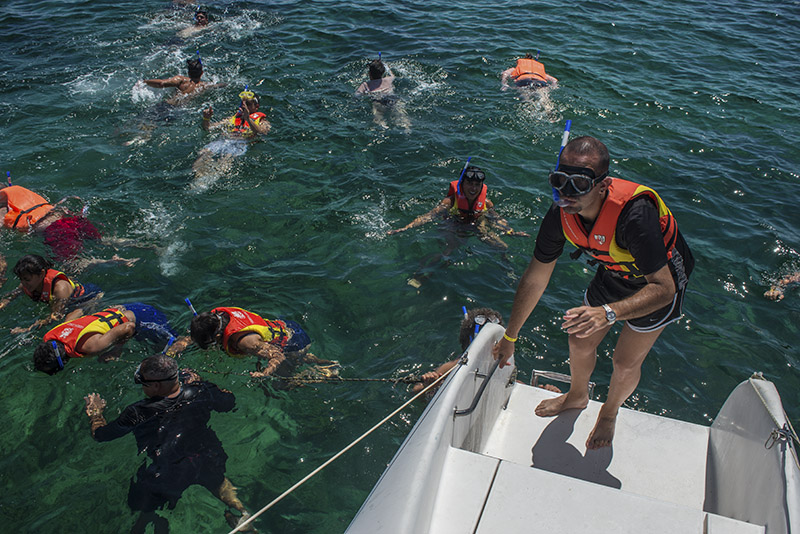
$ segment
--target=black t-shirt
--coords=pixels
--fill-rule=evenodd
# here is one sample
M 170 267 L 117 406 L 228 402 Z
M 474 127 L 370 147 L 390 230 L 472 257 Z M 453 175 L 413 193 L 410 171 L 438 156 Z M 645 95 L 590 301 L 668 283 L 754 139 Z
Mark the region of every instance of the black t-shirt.
M 640 271 L 646 275 L 654 273 L 667 264 L 668 258 L 661 231 L 657 206 L 650 197 L 644 196 L 635 199 L 624 206 L 618 219 L 614 237 L 618 246 L 629 251 Z M 554 203 L 544 217 L 536 239 L 534 257 L 541 262 L 548 263 L 556 260 L 561 254 L 567 241 L 562 228 L 559 208 Z M 620 293 L 629 293 L 639 289 L 647 283 L 644 277 L 634 278 L 623 278 L 616 273 L 601 266 L 593 283 L 618 286 Z M 675 246 L 683 261 L 683 268 L 687 278 L 694 266 L 694 259 L 679 230 Z M 686 285 L 681 283 L 673 265 L 670 269 L 676 282 L 676 287 Z M 584 227 L 587 231 L 592 228 L 584 222 Z
M 117 419 L 95 431 L 95 440 L 102 442 L 116 439 L 130 432 L 134 433 L 140 453 L 146 451 L 150 458 L 158 462 L 174 462 L 193 455 L 221 451 L 221 445 L 215 433 L 207 425 L 212 411 L 225 412 L 230 411 L 236 405 L 233 393 L 220 390 L 216 385 L 208 382 L 197 382 L 182 386 L 180 393 L 175 398 L 157 397 L 144 399 L 128 406 Z

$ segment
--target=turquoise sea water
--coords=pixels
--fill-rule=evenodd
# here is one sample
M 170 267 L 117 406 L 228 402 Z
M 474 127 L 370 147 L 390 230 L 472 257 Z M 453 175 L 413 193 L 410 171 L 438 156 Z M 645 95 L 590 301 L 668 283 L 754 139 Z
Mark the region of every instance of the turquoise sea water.
M 106 289 L 106 303 L 140 301 L 160 306 L 180 330 L 191 320 L 182 298 L 189 296 L 199 311 L 227 304 L 297 320 L 311 333 L 315 354 L 342 362 L 345 377 L 386 378 L 427 371 L 456 351 L 461 306 L 491 306 L 508 316 L 516 285 L 534 249 L 533 238 L 510 238 L 506 257 L 472 236 L 417 290 L 405 283 L 422 260 L 443 250 L 443 230 L 434 225 L 385 238 L 385 231 L 405 224 L 440 201 L 468 156 L 486 171 L 491 198 L 515 228 L 534 233 L 550 203 L 546 173 L 553 166 L 565 119 L 573 120 L 573 135 L 592 134 L 609 145 L 613 175 L 650 184 L 667 200 L 697 260 L 681 322 L 668 328 L 644 363 L 641 386 L 627 404 L 635 409 L 707 424 L 736 384 L 757 370 L 776 383 L 791 419 L 798 421 L 800 292 L 795 288 L 778 304 L 761 296 L 773 280 L 800 268 L 800 176 L 797 56 L 800 3 L 661 1 L 585 2 L 571 7 L 561 2 L 222 1 L 207 4 L 217 21 L 208 30 L 181 41 L 175 34 L 191 20 L 192 10 L 173 9 L 167 2 L 3 0 L 0 11 L 0 161 L 15 181 L 52 199 L 75 194 L 89 202 L 89 216 L 105 233 L 158 246 L 146 250 L 90 245 L 91 254 L 142 257 L 134 268 L 99 266 L 79 277 Z M 127 532 L 134 521 L 126 503 L 129 478 L 141 463 L 132 436 L 99 445 L 90 438 L 82 397 L 95 390 L 107 400 L 109 417 L 142 396 L 130 375 L 151 349 L 131 341 L 120 362 L 74 361 L 55 378 L 32 372 L 33 336 L 11 336 L 8 328 L 31 323 L 45 311 L 19 299 L 0 313 L 0 423 L 0 527 L 7 532 Z M 309 386 L 271 398 L 244 375 L 253 363 L 190 350 L 181 361 L 237 395 L 237 411 L 213 416 L 211 423 L 228 453 L 228 473 L 249 509 L 259 509 L 408 398 L 406 387 L 378 381 Z M 342 533 L 422 409 L 417 405 L 354 449 L 257 521 L 260 532 Z M 592 273 L 564 255 L 546 294 L 522 334 L 516 360 L 524 378 L 535 368 L 567 372 L 567 338 L 559 329 L 562 311 L 578 303 Z M 245 83 L 258 92 L 274 130 L 226 169 L 194 184 L 191 166 L 203 146 L 216 137 L 200 130 L 200 109 L 212 104 L 219 119 L 232 112 Z M 231 84 L 193 100 L 167 122 L 154 120 L 154 108 L 168 91 L 142 88 L 137 79 L 177 75 L 199 48 L 210 80 Z M 410 125 L 408 133 L 391 114 L 386 129 L 373 122 L 369 104 L 351 97 L 379 50 L 395 73 Z M 226 532 L 222 504 L 201 487 L 191 487 L 168 516 L 173 532 Z M 530 101 L 500 89 L 499 76 L 521 53 L 537 51 L 560 87 Z M 2 232 L 0 248 L 12 266 L 22 254 L 47 252 L 39 238 Z M 595 374 L 599 399 L 606 398 L 613 335 L 602 346 Z M 156 124 L 147 143 L 124 145 L 141 134 L 141 124 Z M 1 291 L 14 288 L 13 274 Z

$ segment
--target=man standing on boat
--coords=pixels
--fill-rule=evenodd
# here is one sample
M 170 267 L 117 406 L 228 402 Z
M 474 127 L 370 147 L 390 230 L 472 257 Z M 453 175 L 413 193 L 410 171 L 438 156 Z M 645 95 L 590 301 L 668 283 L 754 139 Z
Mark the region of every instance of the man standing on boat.
M 585 293 L 583 305 L 566 310 L 562 327 L 569 335 L 571 388 L 565 395 L 542 401 L 534 412 L 541 417 L 553 416 L 567 409 L 584 409 L 588 404 L 588 385 L 596 360 L 596 348 L 617 320 L 625 321 L 613 354 L 613 369 L 607 399 L 600 410 L 597 421 L 586 442 L 588 450 L 611 446 L 618 410 L 638 385 L 643 361 L 665 326 L 682 317 L 682 305 L 688 279 L 694 265 L 694 259 L 671 213 L 656 192 L 645 186 L 608 176 L 609 156 L 605 145 L 594 137 L 585 136 L 572 140 L 563 150 L 558 169 L 548 177 L 557 199 L 543 219 L 532 259 L 518 286 L 506 332 L 493 351 L 503 367 L 514 352 L 514 344 L 523 325 L 536 306 L 548 284 L 564 245 L 568 241 L 578 248 L 570 257 L 576 258 L 585 253 L 591 257 L 590 264 L 599 264 L 596 274 Z

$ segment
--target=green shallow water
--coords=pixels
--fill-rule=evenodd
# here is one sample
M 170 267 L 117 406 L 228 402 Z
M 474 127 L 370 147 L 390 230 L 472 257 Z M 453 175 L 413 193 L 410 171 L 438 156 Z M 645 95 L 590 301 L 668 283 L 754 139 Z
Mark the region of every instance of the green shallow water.
M 614 6 L 592 1 L 571 8 L 557 2 L 214 2 L 209 7 L 219 20 L 210 30 L 181 42 L 174 37 L 190 15 L 161 2 L 5 1 L 0 8 L 0 161 L 16 182 L 56 199 L 72 193 L 88 200 L 91 218 L 105 233 L 157 245 L 157 249 L 120 249 L 120 255 L 142 257 L 135 269 L 99 266 L 79 278 L 104 287 L 107 302 L 143 301 L 162 308 L 180 330 L 190 322 L 183 298 L 189 296 L 198 310 L 228 304 L 300 321 L 312 336 L 314 353 L 343 363 L 343 377 L 385 378 L 429 370 L 456 350 L 461 306 L 488 305 L 508 315 L 517 283 L 534 249 L 533 239 L 513 238 L 506 258 L 473 237 L 466 240 L 417 292 L 405 283 L 423 259 L 444 249 L 443 229 L 432 226 L 386 238 L 385 230 L 403 225 L 438 202 L 468 156 L 487 172 L 490 197 L 514 227 L 534 233 L 550 202 L 545 173 L 553 165 L 565 119 L 573 120 L 573 135 L 593 134 L 609 145 L 613 174 L 654 186 L 670 205 L 697 260 L 685 306 L 686 318 L 666 330 L 645 362 L 642 382 L 629 407 L 699 423 L 709 423 L 732 388 L 756 370 L 776 383 L 791 419 L 798 419 L 800 294 L 794 288 L 780 304 L 761 297 L 771 281 L 800 268 L 798 232 L 800 115 L 796 107 L 799 4 L 626 1 Z M 151 349 L 131 341 L 121 363 L 74 362 L 56 378 L 32 373 L 32 341 L 8 334 L 9 327 L 33 322 L 43 311 L 19 299 L 0 313 L 0 411 L 5 432 L 0 435 L 0 523 L 6 532 L 126 532 L 134 522 L 126 503 L 129 479 L 141 462 L 132 437 L 98 445 L 90 438 L 81 398 L 94 390 L 108 400 L 110 416 L 142 395 L 130 378 L 136 363 Z M 237 395 L 237 411 L 213 416 L 211 423 L 228 453 L 228 474 L 250 509 L 259 509 L 409 397 L 405 387 L 373 381 L 306 387 L 272 399 L 243 375 L 253 364 L 194 350 L 181 361 Z M 423 408 L 418 405 L 372 436 L 257 521 L 261 532 L 342 533 Z M 191 168 L 199 150 L 214 138 L 199 129 L 200 110 L 210 103 L 221 118 L 236 107 L 236 94 L 246 83 L 257 90 L 274 129 L 222 175 L 193 188 Z M 565 256 L 518 346 L 517 363 L 525 378 L 535 368 L 567 372 L 567 340 L 559 329 L 562 311 L 578 302 L 592 274 Z M 140 78 L 176 74 L 199 47 L 209 79 L 232 85 L 201 96 L 154 129 L 148 143 L 126 147 L 166 92 L 134 86 Z M 394 70 L 411 126 L 408 134 L 390 116 L 388 130 L 373 124 L 369 105 L 350 96 L 379 50 Z M 521 52 L 537 50 L 561 86 L 536 103 L 499 91 L 499 75 Z M 173 532 L 225 532 L 221 503 L 200 487 L 192 487 L 168 515 Z M 12 265 L 21 254 L 47 252 L 38 238 L 1 233 L 0 246 Z M 595 376 L 598 398 L 606 397 L 614 336 L 601 346 Z M 114 249 L 92 244 L 91 254 L 110 257 Z

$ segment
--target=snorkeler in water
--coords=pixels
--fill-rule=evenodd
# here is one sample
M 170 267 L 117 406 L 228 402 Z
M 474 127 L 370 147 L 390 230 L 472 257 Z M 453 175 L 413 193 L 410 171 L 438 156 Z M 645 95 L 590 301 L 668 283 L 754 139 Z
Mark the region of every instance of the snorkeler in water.
M 192 167 L 195 177 L 194 186 L 206 186 L 209 179 L 226 173 L 232 166 L 233 158 L 244 154 L 247 150 L 248 144 L 260 136 L 267 135 L 271 129 L 271 125 L 263 112 L 259 111 L 260 106 L 259 97 L 252 91 L 246 90 L 239 93 L 240 104 L 239 108 L 233 116 L 218 122 L 212 122 L 214 111 L 210 106 L 204 110 L 201 125 L 202 129 L 208 132 L 217 130 L 223 132 L 223 138 L 213 141 L 200 150 L 197 158 Z
M 355 92 L 355 96 L 367 96 L 371 99 L 374 122 L 384 128 L 388 128 L 385 118 L 387 111 L 396 114 L 398 124 L 408 133 L 410 132 L 410 124 L 403 103 L 394 92 L 394 84 L 395 77 L 392 72 L 379 57 L 368 64 L 369 80 L 359 85 Z
M 43 196 L 21 186 L 11 185 L 0 190 L 0 219 L 6 228 L 25 233 L 31 232 L 42 235 L 45 244 L 49 246 L 55 261 L 68 262 L 70 272 L 77 273 L 91 265 L 106 263 L 120 263 L 131 267 L 139 258 L 127 259 L 115 255 L 108 260 L 82 256 L 85 240 L 95 240 L 113 246 L 123 246 L 146 247 L 129 239 L 103 237 L 99 231 L 85 216 L 86 205 L 79 214 L 73 213 L 61 205 L 66 201 L 78 197 L 67 197 L 54 204 L 50 204 Z
M 116 358 L 124 343 L 133 338 L 154 343 L 159 349 L 173 343 L 177 335 L 162 312 L 152 306 L 140 303 L 111 306 L 101 311 L 64 322 L 53 328 L 44 335 L 43 340 L 34 351 L 33 359 L 35 369 L 50 375 L 54 375 L 64 369 L 70 359 L 89 357 L 97 355 L 102 362 Z
M 144 79 L 142 82 L 152 88 L 176 88 L 176 93 L 165 101 L 167 104 L 176 105 L 186 101 L 187 99 L 197 95 L 208 89 L 226 86 L 222 83 L 211 83 L 202 80 L 203 70 L 202 60 L 199 57 L 187 60 L 187 76 L 180 75 L 176 75 L 169 78 L 159 79 Z
M 488 187 L 484 184 L 485 174 L 480 168 L 467 165 L 463 169 L 459 179 L 451 182 L 446 196 L 436 207 L 402 227 L 388 231 L 386 235 L 392 235 L 420 226 L 437 219 L 447 219 L 458 225 L 457 230 L 473 230 L 481 240 L 500 250 L 506 250 L 508 246 L 497 233 L 509 236 L 530 237 L 527 233 L 513 230 L 507 221 L 499 216 L 494 209 L 494 204 L 487 197 Z M 408 284 L 418 288 L 425 277 L 419 272 L 441 262 L 442 256 L 447 256 L 460 244 L 456 232 L 451 231 L 446 233 L 447 245 L 446 250 L 425 261 L 418 272 L 408 280 Z
M 202 349 L 207 349 L 216 344 L 229 355 L 235 357 L 250 355 L 256 356 L 259 360 L 259 370 L 250 373 L 251 377 L 261 378 L 274 375 L 284 377 L 291 377 L 297 368 L 303 364 L 310 364 L 321 366 L 338 367 L 338 362 L 320 359 L 308 351 L 312 340 L 298 323 L 288 320 L 267 319 L 244 309 L 232 307 L 217 307 L 208 312 L 202 313 L 193 317 L 190 329 L 192 341 Z M 266 361 L 266 366 L 261 369 L 260 360 Z
M 133 381 L 141 386 L 145 398 L 124 408 L 115 420 L 107 421 L 104 415 L 106 401 L 97 393 L 90 393 L 84 399 L 92 437 L 99 442 L 115 440 L 130 433 L 134 435 L 139 452 L 146 452 L 150 461 L 149 465 L 142 465 L 130 482 L 127 501 L 132 511 L 141 513 L 131 531 L 144 533 L 148 523 L 154 523 L 154 533 L 168 532 L 168 519 L 158 516 L 157 511 L 166 507 L 173 509 L 185 490 L 194 485 L 201 485 L 226 505 L 237 511 L 238 515 L 226 510 L 225 517 L 233 528 L 251 517 L 237 495 L 237 489 L 225 475 L 227 456 L 217 435 L 208 425 L 212 412 L 229 412 L 236 406 L 233 393 L 201 379 L 197 373 L 188 369 L 179 370 L 175 359 L 162 355 L 145 358 L 134 373 Z M 246 527 L 239 532 L 255 532 Z
M 793 284 L 800 283 L 800 271 L 798 271 L 785 276 L 775 283 L 771 285 L 770 289 L 764 293 L 765 297 L 771 300 L 780 301 L 785 297 L 785 291 L 788 286 Z
M 136 85 L 143 84 L 153 88 L 174 88 L 175 92 L 165 100 L 157 104 L 143 114 L 140 119 L 139 131 L 134 138 L 123 143 L 123 146 L 132 146 L 145 144 L 150 140 L 153 131 L 159 123 L 169 122 L 175 119 L 177 113 L 177 109 L 191 99 L 207 90 L 226 86 L 226 83 L 213 83 L 201 80 L 204 73 L 203 64 L 198 52 L 197 58 L 187 59 L 187 76 L 177 75 L 167 78 L 141 79 Z
M 203 30 L 207 29 L 210 21 L 211 20 L 207 11 L 199 9 L 194 14 L 194 19 L 192 24 L 178 32 L 178 37 L 187 38 Z
M 506 91 L 509 87 L 508 82 L 509 78 L 513 80 L 516 87 L 529 87 L 538 88 L 548 86 L 556 86 L 558 81 L 555 77 L 548 75 L 545 71 L 544 65 L 538 61 L 538 52 L 536 59 L 528 52 L 525 57 L 517 60 L 516 66 L 503 71 L 501 75 L 501 90 Z
M 488 323 L 503 325 L 503 319 L 501 313 L 496 310 L 489 308 L 474 308 L 467 311 L 464 306 L 464 316 L 460 326 L 459 335 L 459 343 L 462 351 L 466 351 L 467 349 L 477 336 L 481 329 Z M 428 372 L 420 376 L 422 382 L 415 384 L 412 389 L 413 393 L 417 393 L 442 376 L 459 363 L 460 358 L 443 363 L 433 371 Z M 559 388 L 549 384 L 537 386 L 554 392 L 561 393 Z
M 52 263 L 39 255 L 25 255 L 17 262 L 13 270 L 14 274 L 20 279 L 20 285 L 0 301 L 0 311 L 17 297 L 24 294 L 35 302 L 42 302 L 48 304 L 51 312 L 48 317 L 38 320 L 28 327 L 19 327 L 11 329 L 12 334 L 24 333 L 56 321 L 70 320 L 79 317 L 84 314 L 84 310 L 103 295 L 101 289 L 93 284 L 81 284 L 60 271 L 54 269 Z

